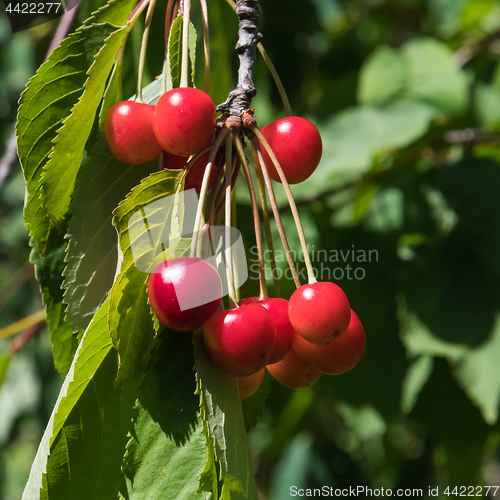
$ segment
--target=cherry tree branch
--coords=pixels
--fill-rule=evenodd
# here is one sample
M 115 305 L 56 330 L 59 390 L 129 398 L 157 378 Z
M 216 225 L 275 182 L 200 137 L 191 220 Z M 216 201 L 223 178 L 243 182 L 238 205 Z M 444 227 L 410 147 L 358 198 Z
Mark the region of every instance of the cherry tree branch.
M 244 112 L 250 109 L 251 100 L 256 94 L 254 83 L 256 52 L 256 48 L 262 37 L 258 27 L 258 23 L 261 12 L 261 8 L 257 0 L 238 0 L 235 6 L 235 10 L 239 20 L 239 29 L 238 33 L 239 37 L 236 46 L 240 62 L 238 73 L 238 83 L 236 89 L 229 94 L 228 99 L 217 107 L 218 111 L 228 111 L 230 116 L 241 118 Z

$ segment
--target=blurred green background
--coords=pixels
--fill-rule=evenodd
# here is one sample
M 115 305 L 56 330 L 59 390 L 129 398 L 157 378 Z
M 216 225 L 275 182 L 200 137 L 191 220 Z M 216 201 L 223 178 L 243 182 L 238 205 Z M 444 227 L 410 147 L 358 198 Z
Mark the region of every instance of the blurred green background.
M 439 486 L 441 499 L 446 486 L 500 485 L 499 423 L 500 385 L 500 1 L 492 0 L 261 0 L 263 42 L 287 89 L 294 113 L 309 118 L 320 128 L 324 143 L 324 157 L 313 178 L 294 188 L 308 240 L 318 258 L 315 265 L 326 280 L 332 272 L 366 327 L 367 351 L 359 367 L 340 377 L 323 377 L 309 388 L 293 391 L 274 383 L 259 425 L 249 435 L 257 482 L 263 499 L 280 500 L 290 498 L 290 485 L 305 488 L 364 486 L 375 488 L 423 488 Z M 2 381 L 11 338 L 0 341 L 0 500 L 19 499 L 44 428 L 62 383 L 53 367 L 48 331 L 44 329 L 10 360 Z M 23 220 L 24 183 L 18 162 L 0 173 L 0 329 L 41 309 L 42 305 L 32 266 L 28 263 L 29 243 Z M 12 132 L 18 96 L 44 58 L 58 22 L 51 22 L 13 35 L 1 5 L 0 10 L 0 157 Z M 209 0 L 213 65 L 210 90 L 215 102 L 223 102 L 235 83 L 237 60 L 233 48 L 236 41 L 237 19 L 223 0 Z M 261 58 L 257 65 L 256 117 L 260 125 L 284 115 L 280 97 Z M 145 77 L 148 83 L 161 71 L 163 52 L 162 1 L 155 16 Z M 124 71 L 124 97 L 134 94 L 141 30 L 133 29 Z M 237 223 L 247 239 L 253 241 L 250 212 L 245 196 L 241 196 Z M 281 191 L 279 195 L 290 245 L 298 252 L 300 246 Z M 102 2 L 84 0 L 74 27 L 81 23 Z M 285 297 L 293 292 L 291 281 L 281 280 Z

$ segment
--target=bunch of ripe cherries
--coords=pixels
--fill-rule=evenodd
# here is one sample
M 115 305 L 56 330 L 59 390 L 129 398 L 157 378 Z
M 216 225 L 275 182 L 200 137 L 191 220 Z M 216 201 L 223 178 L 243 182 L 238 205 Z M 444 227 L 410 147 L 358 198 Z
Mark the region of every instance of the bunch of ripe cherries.
M 281 298 L 269 298 L 264 284 L 259 297 L 247 297 L 237 303 L 230 301 L 230 309 L 222 310 L 222 286 L 219 274 L 209 263 L 195 256 L 167 260 L 161 263 L 149 277 L 148 293 L 151 306 L 159 321 L 174 331 L 190 332 L 202 327 L 205 346 L 213 362 L 226 372 L 237 377 L 241 400 L 255 393 L 262 382 L 266 368 L 277 381 L 290 388 L 305 387 L 323 374 L 336 375 L 350 371 L 361 359 L 365 350 L 365 333 L 361 323 L 341 288 L 332 282 L 318 282 L 309 273 L 309 283 L 298 287 L 289 300 Z M 163 94 L 155 106 L 129 100 L 115 104 L 108 113 L 105 124 L 105 135 L 111 152 L 119 161 L 129 164 L 142 164 L 163 155 L 164 166 L 169 169 L 189 168 L 185 180 L 185 188 L 200 191 L 212 146 L 223 128 L 216 116 L 216 107 L 208 94 L 198 89 L 185 87 L 171 90 Z M 258 134 L 258 140 L 251 134 L 257 129 L 245 130 L 246 135 L 253 138 L 261 155 L 253 156 L 270 178 L 278 182 L 295 184 L 308 178 L 318 165 L 322 152 L 321 136 L 315 126 L 305 118 L 290 116 L 267 124 Z M 187 309 L 180 306 L 181 302 L 203 290 L 213 290 L 217 298 Z M 214 175 L 218 168 L 229 168 L 234 176 L 236 162 L 220 163 L 211 171 L 209 188 L 215 189 L 214 180 L 222 177 Z

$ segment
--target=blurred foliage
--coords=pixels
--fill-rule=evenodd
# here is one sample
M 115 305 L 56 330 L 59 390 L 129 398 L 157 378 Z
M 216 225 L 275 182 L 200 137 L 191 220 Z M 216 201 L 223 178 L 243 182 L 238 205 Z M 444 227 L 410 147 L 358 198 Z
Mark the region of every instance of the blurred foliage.
M 294 113 L 310 118 L 319 126 L 324 142 L 324 157 L 314 176 L 294 189 L 320 279 L 334 279 L 344 288 L 367 333 L 367 353 L 358 367 L 341 377 L 323 377 L 309 388 L 293 391 L 271 381 L 267 405 L 257 426 L 249 434 L 257 481 L 263 499 L 278 500 L 290 497 L 290 487 L 345 487 L 424 488 L 430 486 L 500 484 L 500 426 L 497 419 L 500 402 L 500 197 L 500 1 L 494 0 L 296 0 L 261 0 L 263 42 L 287 89 Z M 36 449 L 61 383 L 53 365 L 47 329 L 10 360 L 9 339 L 0 341 L 0 380 L 6 367 L 0 394 L 0 499 L 13 500 L 21 496 Z M 29 259 L 30 247 L 22 216 L 24 184 L 19 166 L 16 162 L 0 191 L 0 328 L 41 309 L 41 296 Z M 0 156 L 12 131 L 18 96 L 44 57 L 56 24 L 49 23 L 12 35 L 3 11 L 0 15 Z M 237 63 L 233 48 L 236 38 L 236 18 L 223 0 L 209 2 L 212 55 L 211 95 L 221 103 L 234 85 Z M 280 97 L 261 58 L 257 65 L 256 117 L 261 125 L 283 114 Z M 129 40 L 132 58 L 125 58 L 123 71 L 124 97 L 134 94 L 140 39 L 139 25 Z M 165 2 L 160 2 L 153 23 L 150 47 L 163 47 L 163 19 Z M 237 222 L 251 246 L 253 240 L 250 211 L 242 195 Z M 149 50 L 145 79 L 149 83 L 161 70 L 163 50 Z M 291 247 L 298 250 L 298 240 L 281 191 L 277 190 Z M 101 4 L 100 0 L 84 0 L 75 27 Z M 283 295 L 291 295 L 293 283 L 282 279 Z M 199 6 L 194 2 L 193 23 L 198 26 Z

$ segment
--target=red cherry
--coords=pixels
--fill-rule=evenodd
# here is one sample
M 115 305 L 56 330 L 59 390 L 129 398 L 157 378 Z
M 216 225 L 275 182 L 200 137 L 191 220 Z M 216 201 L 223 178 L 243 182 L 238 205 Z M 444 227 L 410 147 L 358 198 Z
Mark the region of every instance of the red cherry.
M 159 143 L 166 151 L 172 154 L 184 156 L 189 156 L 197 153 L 212 142 L 216 120 L 216 108 L 210 96 L 201 90 L 192 88 L 175 88 L 163 94 L 156 105 L 153 120 L 153 129 Z
M 238 386 L 239 388 L 240 400 L 244 400 L 251 396 L 257 391 L 261 384 L 264 378 L 265 372 L 265 367 L 263 369 L 251 375 L 243 377 L 237 377 Z
M 356 313 L 352 310 L 351 315 L 351 320 L 348 328 L 341 338 L 327 345 L 313 345 L 298 335 L 294 344 L 294 348 L 298 356 L 305 362 L 309 364 L 314 368 L 322 373 L 330 375 L 336 375 L 345 373 L 357 365 L 364 355 L 366 343 L 365 333 L 362 325 Z
M 339 286 L 330 282 L 317 282 L 313 284 L 307 284 L 300 287 L 293 293 L 290 299 L 288 311 L 291 322 L 297 333 L 310 342 L 317 345 L 327 344 L 336 340 L 344 334 L 350 322 L 351 312 L 349 302 L 345 294 Z
M 207 262 L 201 259 L 193 257 L 183 257 L 175 259 L 167 260 L 159 264 L 149 278 L 148 285 L 148 293 L 151 306 L 159 321 L 168 328 L 179 331 L 191 331 L 204 325 L 219 307 L 222 295 L 222 286 L 220 278 L 216 270 Z
M 157 140 L 153 130 L 153 118 L 155 107 L 147 104 L 131 101 L 122 101 L 112 106 L 108 112 L 105 121 L 104 131 L 108 146 L 115 158 L 124 163 L 131 164 L 142 164 L 153 160 L 161 154 L 162 149 Z
M 309 385 L 320 377 L 321 373 L 313 368 L 308 364 L 300 359 L 297 355 L 293 347 L 292 347 L 286 357 L 278 363 L 266 366 L 272 377 L 286 387 L 295 388 L 301 388 Z
M 183 169 L 186 162 L 188 161 L 189 157 L 184 156 L 174 155 L 164 150 L 163 153 L 163 164 L 166 169 L 175 170 L 179 170 Z
M 294 184 L 302 182 L 310 176 L 319 164 L 322 154 L 322 141 L 318 129 L 309 121 L 300 117 L 290 116 L 271 122 L 262 129 L 262 133 L 268 142 L 277 158 L 289 184 Z M 262 147 L 263 157 L 270 177 L 277 182 L 281 182 L 279 175 L 272 161 L 264 147 Z
M 288 300 L 280 298 L 270 298 L 261 300 L 257 297 L 250 297 L 240 301 L 240 305 L 251 303 L 259 303 L 271 313 L 276 327 L 276 344 L 269 364 L 273 364 L 282 360 L 289 352 L 293 344 L 296 334 L 296 332 L 291 323 L 288 314 Z
M 185 181 L 185 190 L 194 189 L 198 192 L 200 192 L 204 174 L 209 159 L 210 151 L 208 151 L 200 157 L 190 168 Z M 163 155 L 163 160 L 165 168 L 178 170 L 184 168 L 185 163 L 189 160 L 189 157 L 173 155 L 164 150 Z M 217 172 L 217 167 L 214 163 L 212 167 L 209 186 L 211 189 Z
M 215 364 L 228 373 L 235 376 L 247 376 L 259 371 L 268 364 L 274 348 L 276 333 L 274 322 L 270 313 L 262 305 L 250 303 L 235 309 L 217 312 L 205 325 L 203 329 L 203 336 L 208 353 Z

